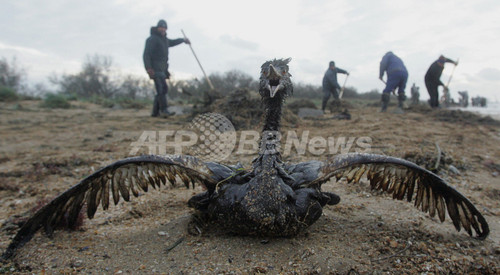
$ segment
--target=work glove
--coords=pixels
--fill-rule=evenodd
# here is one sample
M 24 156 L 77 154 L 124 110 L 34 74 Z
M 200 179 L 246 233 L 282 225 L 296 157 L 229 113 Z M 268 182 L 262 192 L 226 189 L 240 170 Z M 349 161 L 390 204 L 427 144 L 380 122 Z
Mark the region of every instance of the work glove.
M 154 69 L 148 69 L 146 70 L 148 74 L 150 79 L 153 79 L 155 75 Z
M 187 38 L 185 38 L 184 40 L 184 44 L 185 43 L 190 45 L 191 43 L 189 39 Z

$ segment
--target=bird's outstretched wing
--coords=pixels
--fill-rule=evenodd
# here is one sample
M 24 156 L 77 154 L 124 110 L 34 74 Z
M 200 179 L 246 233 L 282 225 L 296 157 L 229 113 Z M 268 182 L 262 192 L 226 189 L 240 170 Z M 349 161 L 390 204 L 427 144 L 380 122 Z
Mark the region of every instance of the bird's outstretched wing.
M 489 227 L 485 219 L 472 203 L 463 195 L 435 174 L 411 162 L 398 158 L 372 154 L 363 154 L 351 153 L 337 156 L 323 163 L 319 176 L 316 180 L 306 183 L 307 186 L 317 186 L 323 184 L 333 177 L 339 179 L 345 177 L 348 182 L 358 182 L 364 174 L 370 182 L 372 189 L 382 190 L 392 195 L 394 199 L 402 200 L 406 197 L 408 202 L 415 200 L 415 206 L 433 217 L 437 214 L 442 223 L 445 219 L 446 209 L 456 229 L 460 231 L 462 226 L 472 237 L 472 228 L 476 233 L 478 239 L 485 239 L 489 233 Z
M 149 155 L 129 158 L 121 160 L 102 168 L 84 179 L 48 203 L 35 213 L 19 230 L 2 257 L 4 259 L 11 257 L 16 249 L 27 243 L 39 228 L 44 227 L 47 234 L 51 235 L 55 226 L 64 218 L 69 228 L 73 227 L 84 204 L 86 204 L 88 217 L 92 219 L 99 205 L 105 210 L 110 206 L 110 196 L 116 206 L 121 197 L 128 202 L 131 194 L 138 197 L 140 190 L 147 191 L 149 186 L 156 188 L 169 182 L 174 185 L 179 178 L 189 189 L 190 182 L 194 188 L 195 183 L 203 185 L 210 191 L 215 189 L 217 181 L 212 178 L 214 176 L 207 164 L 191 156 L 176 156 L 172 155 L 162 156 Z

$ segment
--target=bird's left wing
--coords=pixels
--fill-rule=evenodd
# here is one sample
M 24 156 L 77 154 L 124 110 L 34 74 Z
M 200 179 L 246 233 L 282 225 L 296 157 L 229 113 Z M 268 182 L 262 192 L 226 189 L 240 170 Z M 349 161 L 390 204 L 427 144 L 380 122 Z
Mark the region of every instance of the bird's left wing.
M 358 182 L 364 174 L 370 182 L 372 189 L 382 190 L 393 195 L 394 199 L 402 200 L 406 198 L 409 203 L 415 198 L 415 207 L 419 208 L 424 212 L 428 212 L 433 218 L 437 212 L 441 222 L 445 220 L 446 209 L 456 229 L 460 231 L 462 226 L 472 237 L 472 227 L 480 240 L 486 238 L 489 233 L 489 227 L 485 219 L 472 203 L 463 195 L 435 174 L 411 162 L 398 158 L 372 154 L 362 154 L 352 153 L 339 155 L 325 162 L 319 170 L 319 175 L 317 179 L 303 184 L 304 187 L 317 187 L 334 177 L 338 180 L 344 177 L 350 182 Z
M 177 156 L 173 155 L 161 156 L 150 155 L 129 158 L 118 161 L 98 170 L 55 198 L 35 213 L 19 230 L 2 257 L 4 259 L 11 257 L 16 249 L 20 247 L 30 240 L 33 235 L 39 228 L 43 227 L 48 235 L 52 234 L 54 229 L 64 218 L 69 228 L 74 227 L 82 207 L 86 204 L 88 217 L 92 219 L 99 205 L 105 210 L 110 206 L 110 196 L 116 206 L 121 197 L 128 202 L 131 194 L 138 197 L 140 189 L 147 193 L 149 184 L 153 189 L 169 182 L 173 185 L 180 179 L 188 189 L 190 184 L 194 187 L 195 183 L 200 184 L 213 191 L 217 185 L 217 181 L 213 179 L 213 174 L 207 164 L 192 156 Z

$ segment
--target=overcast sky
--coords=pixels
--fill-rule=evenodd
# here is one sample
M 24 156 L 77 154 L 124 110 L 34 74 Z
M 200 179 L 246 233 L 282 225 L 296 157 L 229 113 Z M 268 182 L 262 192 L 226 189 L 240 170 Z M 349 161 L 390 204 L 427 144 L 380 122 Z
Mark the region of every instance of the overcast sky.
M 451 0 L 429 1 L 314 0 L 252 1 L 219 0 L 203 1 L 181 0 L 172 1 L 100 0 L 74 1 L 66 0 L 1 0 L 0 31 L 0 56 L 10 60 L 15 56 L 18 65 L 26 69 L 29 82 L 43 82 L 52 74 L 69 74 L 79 72 L 86 56 L 97 54 L 111 57 L 114 65 L 124 74 L 135 74 L 146 77 L 142 60 L 145 39 L 149 36 L 150 28 L 161 18 L 168 22 L 168 38 L 180 38 L 184 29 L 207 74 L 222 73 L 236 68 L 257 78 L 263 62 L 271 58 L 292 57 L 291 70 L 293 81 L 319 85 L 330 60 L 334 60 L 337 66 L 351 72 L 346 86 L 354 87 L 360 92 L 383 88 L 383 83 L 378 80 L 379 61 L 387 51 L 392 51 L 403 59 L 409 71 L 407 94 L 412 83 L 417 83 L 424 98 L 428 98 L 423 79 L 426 69 L 442 54 L 460 62 L 454 72 L 450 87 L 453 97 L 458 98 L 457 91 L 467 90 L 471 96 L 481 95 L 493 100 L 500 99 L 500 0 Z M 170 49 L 170 71 L 174 78 L 204 77 L 188 46 L 182 44 Z M 446 84 L 454 66 L 447 63 L 441 79 Z M 343 83 L 345 75 L 339 75 L 339 84 Z

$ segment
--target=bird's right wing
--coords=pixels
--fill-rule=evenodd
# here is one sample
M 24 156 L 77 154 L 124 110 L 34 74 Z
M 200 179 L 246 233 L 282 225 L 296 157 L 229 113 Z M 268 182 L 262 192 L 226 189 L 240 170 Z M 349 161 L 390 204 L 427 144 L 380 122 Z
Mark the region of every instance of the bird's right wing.
M 402 159 L 380 155 L 351 153 L 337 156 L 325 162 L 318 171 L 319 175 L 314 181 L 303 183 L 302 187 L 317 187 L 335 177 L 339 179 L 345 177 L 348 182 L 358 182 L 364 174 L 369 180 L 372 188 L 384 191 L 393 195 L 394 199 L 402 200 L 406 197 L 408 202 L 415 200 L 415 207 L 420 208 L 423 212 L 427 212 L 433 217 L 437 213 L 441 221 L 445 220 L 446 209 L 455 227 L 459 232 L 462 226 L 472 237 L 472 228 L 476 233 L 478 239 L 485 239 L 489 233 L 489 226 L 485 219 L 468 198 L 463 195 L 437 175 L 411 162 Z
M 110 196 L 116 206 L 121 197 L 128 202 L 132 193 L 136 198 L 141 190 L 147 193 L 149 184 L 155 189 L 170 182 L 173 186 L 180 179 L 188 189 L 190 184 L 194 187 L 195 183 L 200 184 L 212 192 L 216 187 L 217 181 L 208 164 L 192 156 L 178 156 L 174 155 L 160 156 L 150 155 L 129 158 L 121 160 L 102 168 L 84 179 L 45 205 L 32 216 L 26 222 L 19 230 L 2 257 L 4 259 L 11 257 L 16 249 L 30 240 L 33 235 L 39 228 L 44 227 L 47 234 L 51 235 L 55 227 L 64 219 L 68 227 L 74 227 L 82 207 L 86 204 L 88 217 L 92 219 L 99 205 L 105 210 L 110 206 Z

